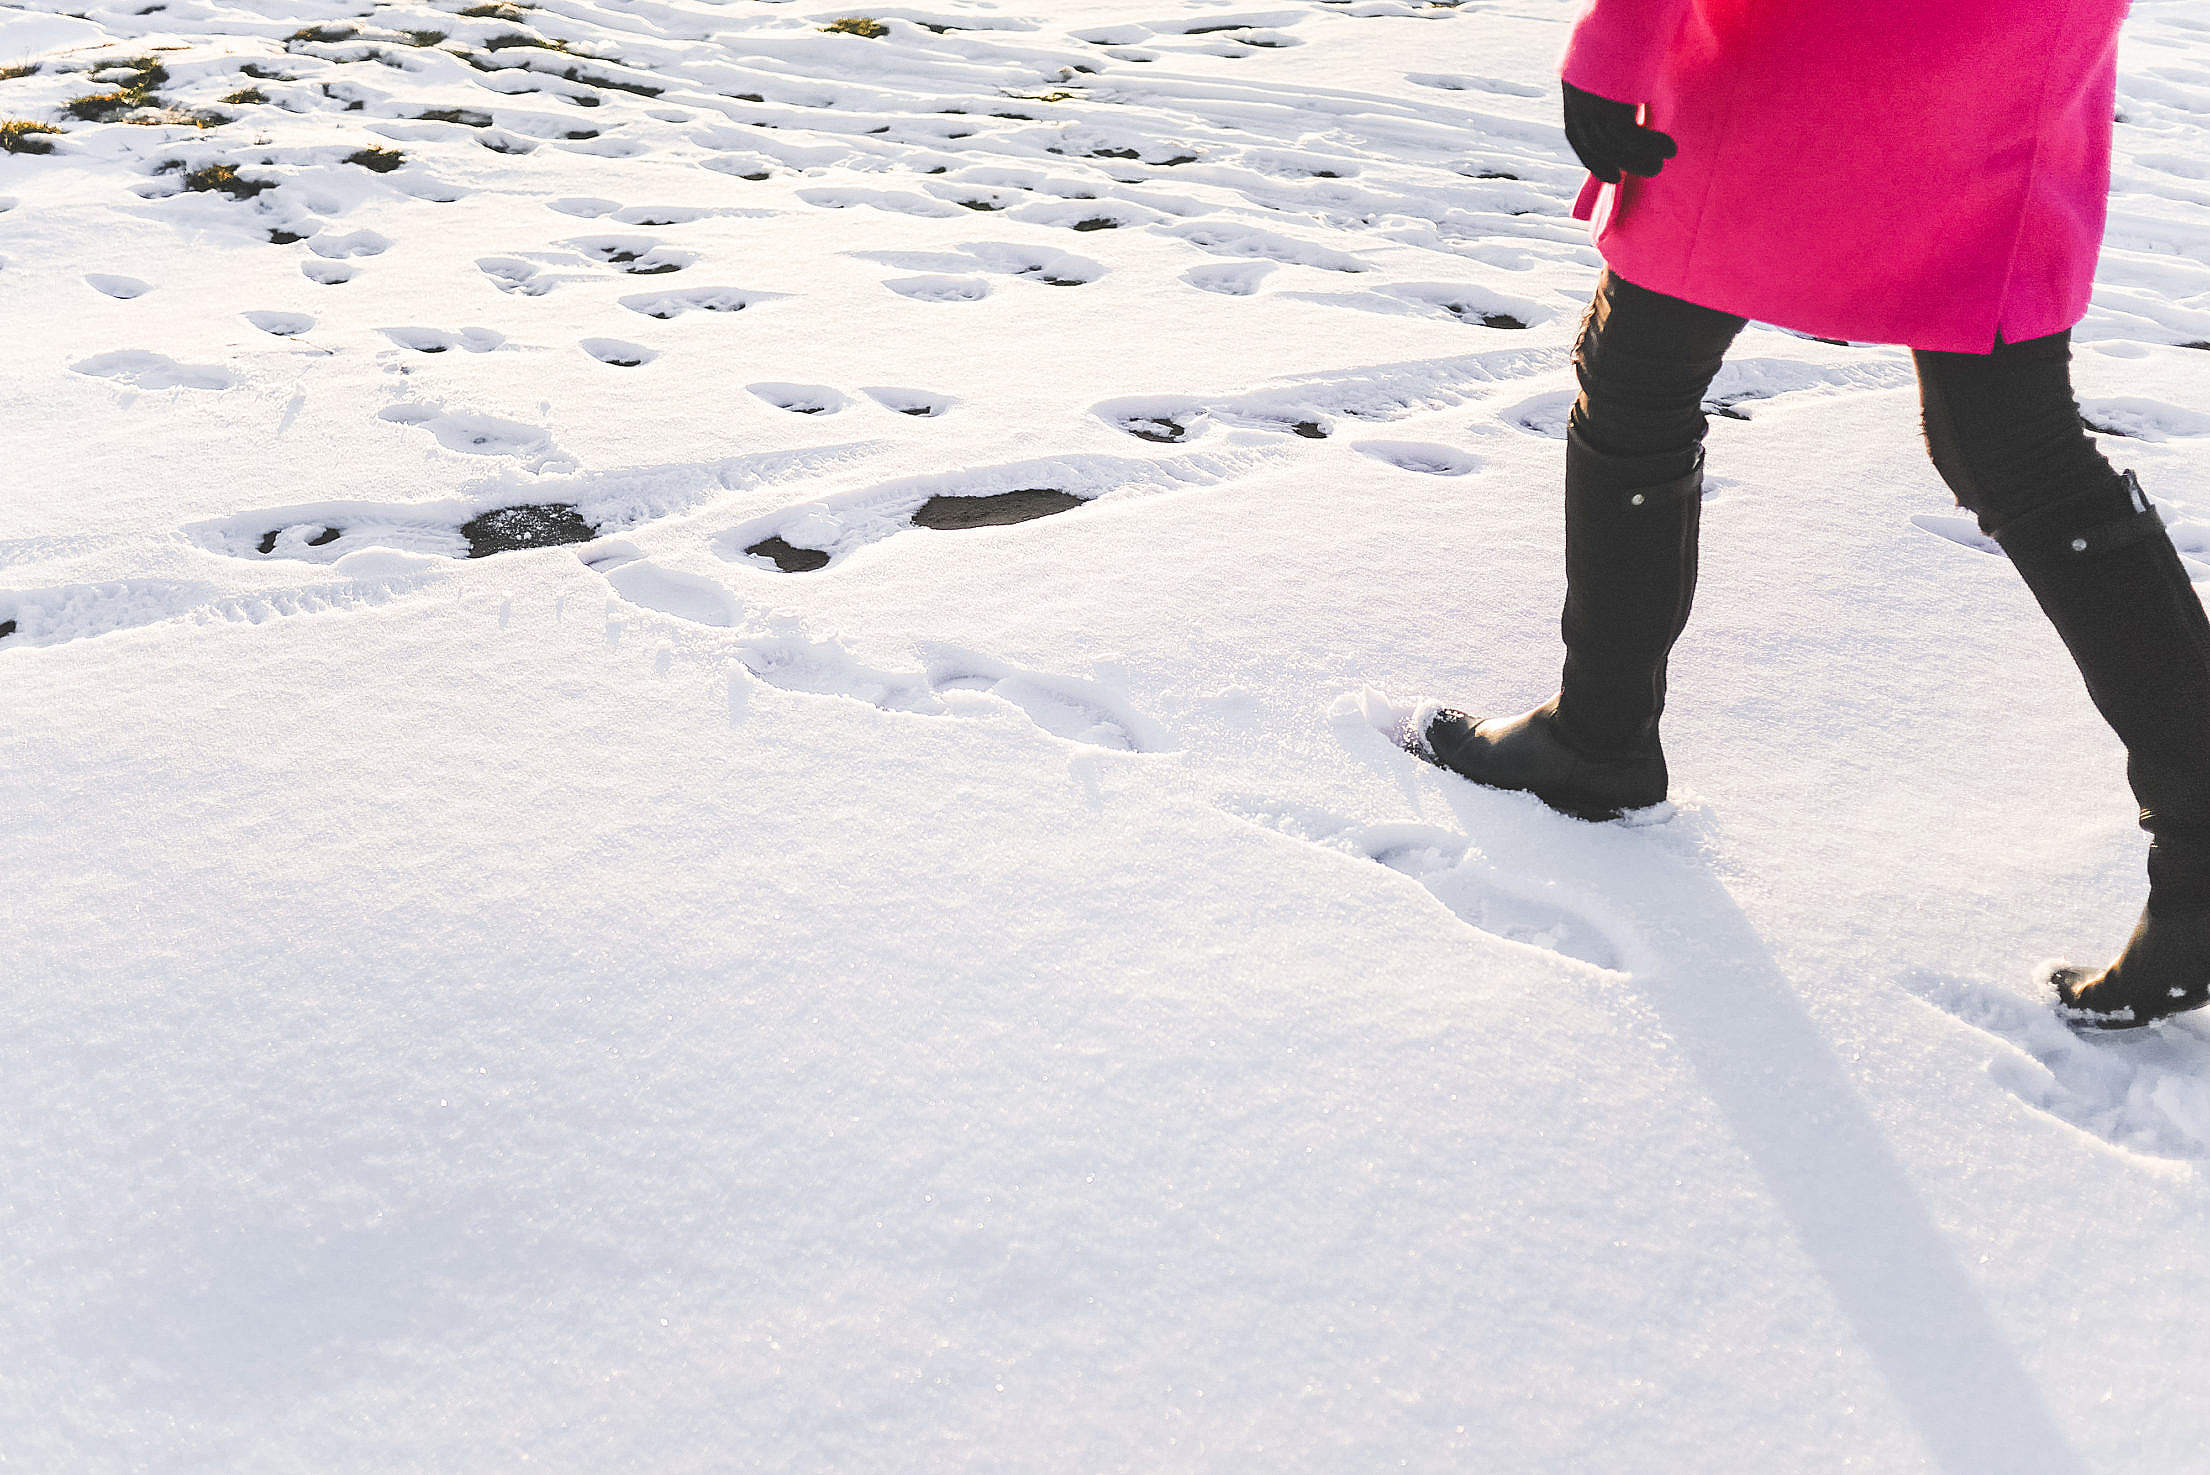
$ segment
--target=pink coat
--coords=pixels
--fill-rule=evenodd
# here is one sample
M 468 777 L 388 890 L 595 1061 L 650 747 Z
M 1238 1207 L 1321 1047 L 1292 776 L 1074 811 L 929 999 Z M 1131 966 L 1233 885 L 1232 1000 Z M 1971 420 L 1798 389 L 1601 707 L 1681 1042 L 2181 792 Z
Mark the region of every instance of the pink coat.
M 1593 178 L 1574 213 L 1597 216 L 1596 245 L 1617 273 L 1633 283 L 1714 308 L 1820 336 L 1974 353 L 2070 328 L 2085 312 L 2106 219 L 2118 35 L 2131 0 L 1594 0 L 1574 31 L 1561 71 L 1569 83 L 1607 98 L 1647 105 L 1646 122 L 1675 137 L 1680 153 L 1652 180 L 1627 177 L 1602 212 Z

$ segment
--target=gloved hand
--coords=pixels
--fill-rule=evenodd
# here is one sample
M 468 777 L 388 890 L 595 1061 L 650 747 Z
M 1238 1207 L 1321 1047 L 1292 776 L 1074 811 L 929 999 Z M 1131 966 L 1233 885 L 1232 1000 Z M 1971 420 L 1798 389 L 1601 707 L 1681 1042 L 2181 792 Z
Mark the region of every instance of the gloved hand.
M 1665 160 L 1676 156 L 1677 146 L 1670 136 L 1637 123 L 1638 106 L 1598 96 L 1564 83 L 1564 125 L 1568 143 L 1589 172 L 1608 185 L 1620 182 L 1623 171 L 1647 178 L 1659 174 Z

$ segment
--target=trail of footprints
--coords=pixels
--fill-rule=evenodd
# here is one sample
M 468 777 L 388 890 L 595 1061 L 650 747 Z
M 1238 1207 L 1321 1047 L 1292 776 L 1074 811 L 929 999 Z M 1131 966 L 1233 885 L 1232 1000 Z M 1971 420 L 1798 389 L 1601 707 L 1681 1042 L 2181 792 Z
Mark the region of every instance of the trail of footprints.
M 859 701 L 888 712 L 930 716 L 988 716 L 1012 709 L 1045 734 L 1077 745 L 1138 754 L 1170 751 L 1168 732 L 1110 688 L 1093 680 L 1030 670 L 963 648 L 942 644 L 925 646 L 923 668 L 915 672 L 886 670 L 863 663 L 839 641 L 815 638 L 790 616 L 764 616 L 755 620 L 730 590 L 714 581 L 657 566 L 619 543 L 590 560 L 625 605 L 703 627 L 734 631 L 731 651 L 753 677 L 779 689 Z

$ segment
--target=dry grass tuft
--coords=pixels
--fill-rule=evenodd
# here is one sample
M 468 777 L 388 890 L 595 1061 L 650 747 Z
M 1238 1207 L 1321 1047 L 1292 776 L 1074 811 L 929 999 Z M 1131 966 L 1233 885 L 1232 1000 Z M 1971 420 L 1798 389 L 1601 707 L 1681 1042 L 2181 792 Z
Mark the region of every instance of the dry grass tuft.
M 0 120 L 0 152 L 27 154 L 49 154 L 54 150 L 48 136 L 61 134 L 63 130 L 55 125 L 25 120 Z

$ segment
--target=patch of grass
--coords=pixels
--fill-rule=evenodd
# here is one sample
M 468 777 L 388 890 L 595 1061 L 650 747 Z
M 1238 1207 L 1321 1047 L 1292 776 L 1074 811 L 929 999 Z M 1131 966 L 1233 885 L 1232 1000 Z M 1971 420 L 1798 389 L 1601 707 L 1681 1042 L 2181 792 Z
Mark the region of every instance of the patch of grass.
M 296 32 L 286 38 L 286 44 L 332 44 L 352 39 L 357 33 L 356 29 L 349 27 L 332 27 L 310 26 Z
M 647 98 L 661 96 L 664 89 L 646 85 L 626 82 L 599 75 L 585 73 L 576 68 L 570 68 L 561 74 L 564 79 L 584 85 L 620 91 Z
M 149 93 L 171 80 L 171 75 L 165 66 L 150 56 L 123 60 L 95 68 L 89 73 L 95 81 L 107 82 L 126 92 Z
M 225 163 L 206 166 L 186 175 L 183 182 L 187 190 L 197 192 L 219 192 L 241 201 L 250 199 L 275 187 L 271 182 L 245 179 L 238 174 L 235 166 Z
M 436 30 L 420 29 L 422 30 L 410 30 L 404 33 L 412 45 L 426 48 L 436 46 L 447 38 L 448 32 Z
M 226 105 L 237 106 L 259 105 L 267 103 L 268 97 L 257 88 L 246 88 L 229 94 L 220 100 Z
M 528 47 L 572 54 L 569 44 L 563 41 L 539 37 L 526 33 L 516 32 L 503 34 L 489 39 L 484 44 L 485 50 L 492 51 Z
M 24 120 L 0 120 L 0 152 L 28 154 L 50 154 L 53 150 L 47 136 L 61 134 L 64 130 L 54 125 Z
M 240 67 L 240 74 L 258 80 L 290 82 L 298 79 L 281 71 L 271 69 L 257 62 L 250 62 Z
M 140 95 L 120 90 L 111 92 L 86 95 L 65 103 L 62 110 L 73 119 L 85 122 L 109 122 L 127 112 L 149 104 L 147 99 Z
M 461 17 L 473 19 L 491 19 L 518 22 L 523 18 L 522 9 L 512 4 L 502 3 L 488 3 L 471 6 L 458 12 Z
M 868 17 L 847 17 L 836 20 L 821 28 L 824 32 L 853 35 L 869 39 L 875 39 L 889 34 L 889 27 L 878 20 Z
M 23 78 L 36 74 L 40 68 L 37 62 L 4 66 L 0 66 L 0 81 L 14 80 Z
M 64 104 L 63 111 L 76 120 L 96 123 L 114 121 L 138 109 L 166 107 L 154 90 L 171 79 L 169 71 L 151 56 L 124 60 L 94 69 L 90 74 L 94 80 L 107 82 L 115 90 L 83 96 Z M 193 121 L 188 114 L 153 121 Z
M 404 165 L 405 157 L 402 152 L 380 147 L 371 147 L 357 151 L 346 158 L 345 162 L 378 173 L 389 173 Z

